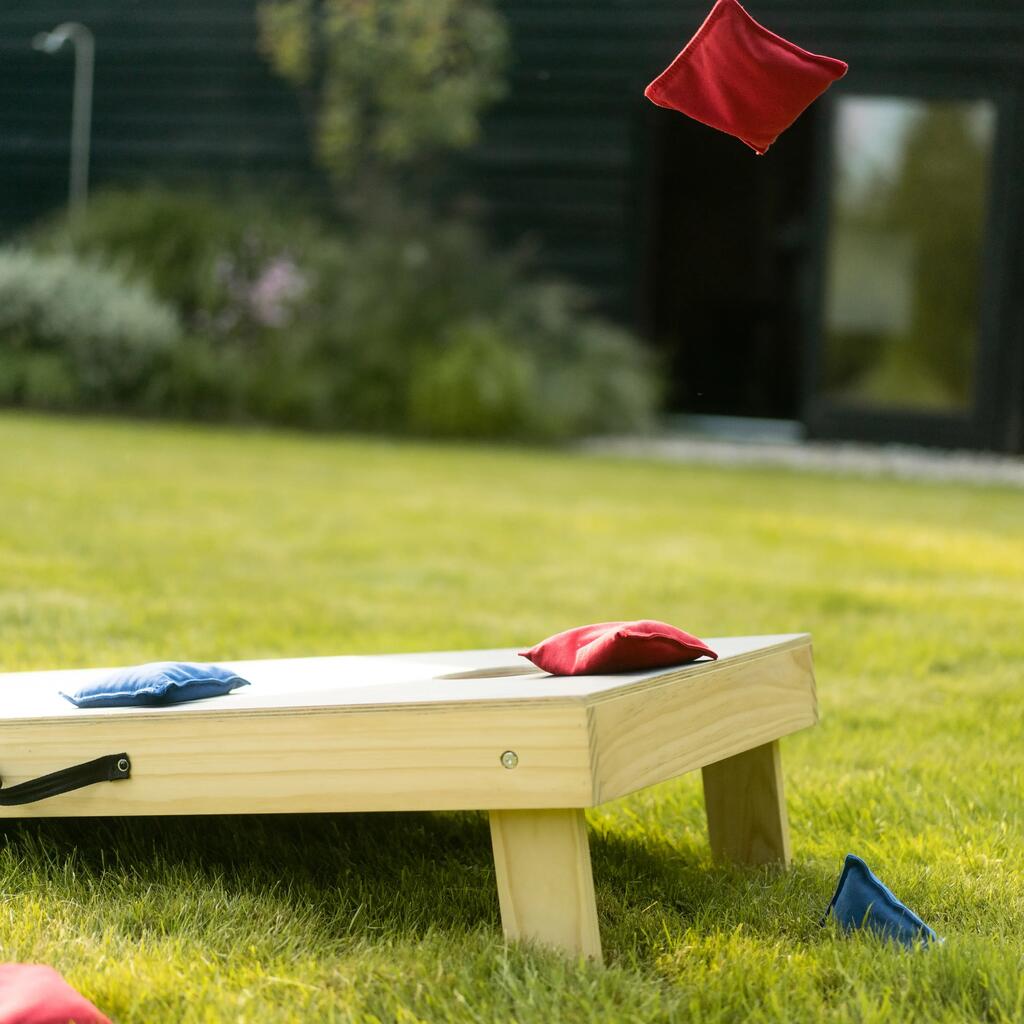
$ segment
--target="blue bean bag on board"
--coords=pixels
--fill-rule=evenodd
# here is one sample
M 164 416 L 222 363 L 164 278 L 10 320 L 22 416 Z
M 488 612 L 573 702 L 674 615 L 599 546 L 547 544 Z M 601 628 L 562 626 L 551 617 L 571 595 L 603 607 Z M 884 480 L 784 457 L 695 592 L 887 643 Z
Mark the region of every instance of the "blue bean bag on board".
M 158 662 L 116 670 L 70 694 L 62 692 L 62 696 L 79 708 L 158 706 L 182 703 L 225 694 L 250 683 L 232 671 L 212 664 L 180 662 Z

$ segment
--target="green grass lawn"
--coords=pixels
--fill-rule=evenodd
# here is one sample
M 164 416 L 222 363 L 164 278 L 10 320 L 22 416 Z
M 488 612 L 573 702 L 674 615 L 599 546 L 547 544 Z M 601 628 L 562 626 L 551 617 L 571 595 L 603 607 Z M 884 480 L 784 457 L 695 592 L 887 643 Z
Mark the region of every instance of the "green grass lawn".
M 660 617 L 699 634 L 813 631 L 823 724 L 782 742 L 795 861 L 788 874 L 711 864 L 698 777 L 689 776 L 589 813 L 607 968 L 502 944 L 485 817 L 463 814 L 27 822 L 4 825 L 0 859 L 0 960 L 49 961 L 118 1022 L 339 1021 L 404 1022 L 1020 1020 L 1024 1015 L 1024 492 L 650 464 L 559 453 L 433 446 L 0 415 L 0 661 L 4 670 L 150 661 L 373 652 L 523 644 L 582 621 Z M 818 927 L 846 851 L 857 852 L 948 941 L 943 947 L 910 953 Z

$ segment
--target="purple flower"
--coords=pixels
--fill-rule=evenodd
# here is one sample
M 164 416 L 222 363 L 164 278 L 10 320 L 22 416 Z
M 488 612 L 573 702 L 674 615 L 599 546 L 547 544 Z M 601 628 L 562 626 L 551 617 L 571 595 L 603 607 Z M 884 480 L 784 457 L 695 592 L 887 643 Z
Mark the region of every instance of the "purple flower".
M 308 293 L 311 284 L 298 265 L 287 253 L 281 253 L 264 262 L 245 259 L 240 260 L 227 255 L 219 257 L 213 265 L 213 277 L 222 292 L 222 299 L 217 308 L 200 312 L 198 320 L 203 326 L 222 334 L 227 334 L 246 325 L 260 327 L 281 328 L 290 322 L 293 305 Z
M 280 327 L 288 322 L 289 307 L 305 295 L 309 286 L 307 278 L 293 260 L 286 256 L 279 256 L 266 264 L 257 278 L 249 287 L 248 298 L 249 311 L 252 318 L 263 326 Z

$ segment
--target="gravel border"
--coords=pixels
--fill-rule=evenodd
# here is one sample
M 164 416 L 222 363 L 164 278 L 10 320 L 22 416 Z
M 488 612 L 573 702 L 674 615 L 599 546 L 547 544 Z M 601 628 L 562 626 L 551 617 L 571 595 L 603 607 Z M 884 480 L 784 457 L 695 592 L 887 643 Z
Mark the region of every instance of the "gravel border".
M 1024 457 L 957 450 L 951 451 L 900 445 L 875 446 L 863 444 L 824 442 L 779 442 L 731 441 L 702 437 L 674 435 L 653 437 L 615 437 L 587 439 L 579 447 L 587 453 L 671 462 L 750 467 L 780 467 L 793 470 L 836 474 L 1005 486 L 1024 489 Z

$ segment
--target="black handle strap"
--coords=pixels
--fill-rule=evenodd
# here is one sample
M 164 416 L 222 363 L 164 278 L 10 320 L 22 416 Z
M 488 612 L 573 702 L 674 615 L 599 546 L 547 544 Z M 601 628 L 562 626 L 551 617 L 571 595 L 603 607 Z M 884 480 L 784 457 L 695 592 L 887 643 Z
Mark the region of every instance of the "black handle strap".
M 97 783 L 130 778 L 131 762 L 126 752 L 104 756 L 88 762 L 66 768 L 8 788 L 0 788 L 0 806 L 13 806 L 35 802 Z

